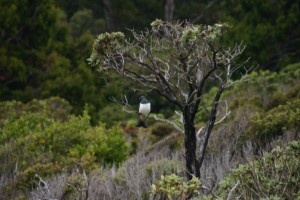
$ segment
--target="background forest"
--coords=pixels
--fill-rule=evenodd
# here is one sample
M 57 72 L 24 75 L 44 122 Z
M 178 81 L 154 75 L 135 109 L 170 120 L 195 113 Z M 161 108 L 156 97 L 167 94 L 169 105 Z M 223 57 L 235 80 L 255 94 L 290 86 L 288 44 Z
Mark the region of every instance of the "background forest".
M 175 0 L 104 0 L 100 1 L 74 0 L 50 0 L 46 1 L 28 0 L 0 0 L 0 199 L 189 199 L 234 199 L 238 197 L 245 199 L 293 199 L 300 198 L 300 144 L 299 140 L 300 114 L 300 0 L 250 0 L 179 1 Z M 150 119 L 148 129 L 139 129 L 135 127 L 137 116 L 123 111 L 111 98 L 126 95 L 134 108 L 138 108 L 138 97 L 145 94 L 152 103 L 152 113 L 171 120 L 175 117 L 174 108 L 165 100 L 154 92 L 137 91 L 135 86 L 118 76 L 107 76 L 88 65 L 87 60 L 91 53 L 94 40 L 99 33 L 121 31 L 130 37 L 128 29 L 143 30 L 150 27 L 150 23 L 156 19 L 161 19 L 170 21 L 185 20 L 195 24 L 226 23 L 231 27 L 224 39 L 225 45 L 234 46 L 236 42 L 242 42 L 247 46 L 240 60 L 251 58 L 247 64 L 259 67 L 249 75 L 250 80 L 234 86 L 223 95 L 228 102 L 231 114 L 223 123 L 215 127 L 209 143 L 204 165 L 201 169 L 201 181 L 187 182 L 184 178 L 184 161 L 183 136 L 170 126 Z M 204 100 L 209 101 L 217 89 L 211 86 Z M 197 116 L 199 124 L 207 118 L 205 112 L 200 112 Z

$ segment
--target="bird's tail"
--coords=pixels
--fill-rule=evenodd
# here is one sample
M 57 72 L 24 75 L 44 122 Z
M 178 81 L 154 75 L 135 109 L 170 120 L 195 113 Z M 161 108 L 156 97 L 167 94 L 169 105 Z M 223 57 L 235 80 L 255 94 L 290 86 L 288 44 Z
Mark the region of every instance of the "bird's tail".
M 142 127 L 147 128 L 148 127 L 146 122 L 139 119 L 136 125 L 136 127 Z

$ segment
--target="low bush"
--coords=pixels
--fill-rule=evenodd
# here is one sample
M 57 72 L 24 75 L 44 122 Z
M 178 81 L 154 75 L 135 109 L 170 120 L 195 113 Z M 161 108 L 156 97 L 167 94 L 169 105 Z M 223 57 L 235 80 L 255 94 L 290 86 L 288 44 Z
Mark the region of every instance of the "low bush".
M 0 173 L 11 173 L 16 178 L 14 184 L 18 189 L 25 190 L 35 185 L 38 181 L 35 176 L 37 174 L 42 177 L 51 176 L 59 172 L 69 171 L 76 167 L 76 163 L 80 163 L 87 172 L 94 170 L 98 164 L 112 166 L 113 164 L 118 165 L 127 158 L 128 149 L 122 129 L 116 125 L 107 130 L 104 125 L 92 127 L 90 123 L 90 117 L 85 110 L 82 116 L 66 115 L 63 118 L 59 117 L 55 113 L 49 114 L 52 107 L 47 106 L 46 99 L 40 102 L 35 100 L 26 105 L 16 102 L 8 104 L 1 104 L 2 108 L 6 106 L 10 107 L 7 112 L 7 116 L 12 116 L 3 120 L 2 126 L 0 129 L 0 160 L 2 164 L 0 166 Z M 6 190 L 7 194 L 10 194 L 11 190 Z M 35 106 L 27 106 L 35 103 Z M 5 187 L 13 189 L 13 187 Z
M 294 128 L 298 129 L 300 126 L 300 99 L 295 99 L 290 101 L 289 101 L 284 105 L 280 105 L 268 111 L 264 112 L 260 112 L 255 115 L 251 120 L 251 124 L 249 130 L 247 131 L 249 136 L 253 138 L 257 139 L 261 141 L 265 141 L 275 137 L 279 135 L 282 135 L 285 130 Z
M 199 193 L 201 186 L 201 181 L 195 177 L 188 181 L 184 182 L 182 177 L 180 177 L 174 174 L 166 176 L 161 176 L 160 181 L 159 179 L 158 183 L 152 185 L 151 190 L 152 195 L 153 193 L 154 199 L 161 199 L 176 200 L 176 199 L 180 200 L 184 200 L 192 198 L 194 196 L 199 195 Z
M 152 129 L 151 133 L 156 136 L 161 138 L 162 137 L 163 137 L 170 134 L 174 131 L 174 128 L 169 125 L 165 123 L 158 122 L 154 124 L 151 128 Z
M 8 101 L 0 102 L 0 128 L 2 128 L 3 127 L 5 122 L 15 120 L 29 113 L 43 113 L 44 115 L 54 119 L 58 121 L 63 121 L 67 120 L 70 115 L 71 110 L 72 108 L 69 103 L 65 100 L 58 97 L 51 97 L 51 98 L 43 100 L 35 100 L 35 99 L 25 104 L 17 101 Z
M 237 169 L 235 169 L 225 178 L 221 181 L 219 190 L 218 191 L 218 195 L 224 199 L 230 195 L 230 199 L 234 199 L 238 198 L 243 199 L 299 199 L 300 197 L 300 159 L 300 141 L 293 141 L 285 148 L 277 147 L 271 152 L 264 155 L 263 157 L 244 165 L 240 165 Z
M 270 99 L 267 105 L 267 109 L 271 109 L 277 107 L 277 106 L 285 104 L 292 99 L 299 99 L 300 95 L 300 84 L 291 88 L 286 92 L 285 93 L 281 91 L 279 92 L 274 93 Z

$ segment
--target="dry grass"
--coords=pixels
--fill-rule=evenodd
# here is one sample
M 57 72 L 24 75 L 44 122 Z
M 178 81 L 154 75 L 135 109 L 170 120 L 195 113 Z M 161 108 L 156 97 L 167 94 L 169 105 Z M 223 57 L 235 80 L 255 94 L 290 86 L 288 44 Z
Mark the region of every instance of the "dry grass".
M 31 191 L 29 199 L 87 199 L 94 200 L 99 199 L 108 200 L 131 199 L 153 199 L 149 193 L 151 185 L 157 182 L 158 178 L 162 175 L 173 173 L 184 175 L 184 150 L 181 146 L 174 149 L 172 145 L 180 139 L 180 135 L 173 134 L 153 145 L 147 137 L 141 137 L 137 154 L 126 161 L 118 168 L 114 166 L 110 167 L 100 167 L 87 175 L 85 181 L 82 170 L 76 170 L 69 174 L 59 174 L 49 179 L 41 180 L 39 185 Z M 299 139 L 299 133 L 295 130 L 288 130 L 280 137 L 276 138 L 263 147 L 259 147 L 249 141 L 239 142 L 249 123 L 249 116 L 244 113 L 240 113 L 231 121 L 214 129 L 203 166 L 201 169 L 201 176 L 202 182 L 208 189 L 202 193 L 207 194 L 209 190 L 216 191 L 219 181 L 223 179 L 231 169 L 235 168 L 242 163 L 249 162 L 253 156 L 272 149 L 278 145 L 283 146 L 292 140 Z M 71 176 L 78 176 L 80 181 L 85 183 L 79 185 L 76 190 L 72 190 L 72 195 L 66 195 L 69 188 L 74 186 L 68 181 Z M 0 188 L 13 178 L 7 174 L 0 175 Z

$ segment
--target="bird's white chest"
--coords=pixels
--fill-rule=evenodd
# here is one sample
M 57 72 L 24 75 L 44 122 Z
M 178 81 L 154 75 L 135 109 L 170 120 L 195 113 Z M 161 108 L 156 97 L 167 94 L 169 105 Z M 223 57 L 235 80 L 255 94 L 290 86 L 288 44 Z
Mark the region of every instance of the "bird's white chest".
M 140 113 L 146 116 L 150 113 L 151 107 L 150 103 L 146 103 L 148 104 L 140 104 L 139 109 L 139 113 Z

